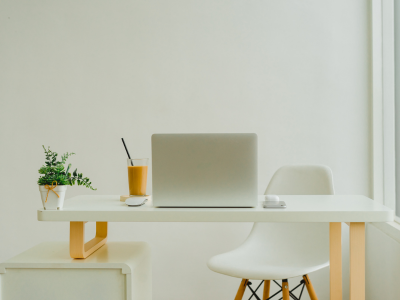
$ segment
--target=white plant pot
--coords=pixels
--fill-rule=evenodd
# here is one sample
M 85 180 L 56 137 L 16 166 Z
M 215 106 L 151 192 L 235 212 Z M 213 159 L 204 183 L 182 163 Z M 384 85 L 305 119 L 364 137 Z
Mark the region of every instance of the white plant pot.
M 51 190 L 46 189 L 44 185 L 40 185 L 39 188 L 44 209 L 47 210 L 62 210 L 66 191 L 68 186 L 64 185 L 57 186 L 53 189 L 59 196 L 59 197 Z M 47 198 L 47 203 L 46 200 L 46 196 Z M 48 197 L 47 195 L 48 192 Z

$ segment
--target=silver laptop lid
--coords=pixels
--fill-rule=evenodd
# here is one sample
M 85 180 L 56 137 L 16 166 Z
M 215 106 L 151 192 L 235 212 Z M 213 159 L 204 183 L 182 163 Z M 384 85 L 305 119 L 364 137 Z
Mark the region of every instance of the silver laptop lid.
M 257 158 L 258 143 L 256 134 L 250 133 L 237 133 L 232 134 L 153 134 L 152 139 L 152 171 L 153 205 L 161 207 L 257 207 L 257 185 L 258 181 Z

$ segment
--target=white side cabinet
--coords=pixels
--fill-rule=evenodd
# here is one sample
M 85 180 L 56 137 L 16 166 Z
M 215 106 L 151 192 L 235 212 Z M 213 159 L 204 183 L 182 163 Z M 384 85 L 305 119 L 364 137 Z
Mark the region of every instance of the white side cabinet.
M 150 246 L 144 242 L 110 242 L 99 249 L 86 259 L 72 259 L 69 255 L 69 244 L 65 242 L 44 242 L 0 264 L 0 300 L 17 300 L 21 299 L 40 300 L 79 300 L 83 299 L 110 300 L 151 300 L 151 265 Z

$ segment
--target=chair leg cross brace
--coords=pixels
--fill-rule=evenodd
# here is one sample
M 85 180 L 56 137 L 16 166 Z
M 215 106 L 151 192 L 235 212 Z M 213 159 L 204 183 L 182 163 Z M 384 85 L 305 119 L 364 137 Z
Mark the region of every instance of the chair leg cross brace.
M 296 287 L 289 291 L 289 293 L 290 297 L 294 300 L 300 300 L 301 298 L 306 284 L 304 279 L 299 282 L 301 283 L 296 286 Z M 257 300 L 261 300 L 257 294 L 256 293 L 257 291 L 260 287 L 265 281 L 262 281 L 254 291 L 251 287 L 252 283 L 249 281 L 248 280 L 247 285 L 248 287 L 252 293 L 252 294 L 249 299 L 249 300 L 254 296 Z M 281 289 L 273 295 L 268 298 L 262 300 L 269 300 L 271 299 L 282 292 L 282 287 L 279 283 L 274 280 L 273 280 Z M 296 289 L 300 287 L 301 286 L 301 291 L 298 298 L 293 293 Z M 284 298 L 282 297 L 278 300 L 282 300 Z M 283 283 L 287 282 L 287 280 L 285 281 L 284 279 Z
M 257 300 L 261 300 L 256 293 L 257 291 L 263 283 L 265 281 L 261 281 L 261 282 L 258 287 L 257 287 L 255 291 L 251 288 L 252 283 L 249 280 L 247 283 L 248 288 L 251 290 L 252 294 L 252 295 L 249 299 L 249 300 L 254 296 L 255 296 Z

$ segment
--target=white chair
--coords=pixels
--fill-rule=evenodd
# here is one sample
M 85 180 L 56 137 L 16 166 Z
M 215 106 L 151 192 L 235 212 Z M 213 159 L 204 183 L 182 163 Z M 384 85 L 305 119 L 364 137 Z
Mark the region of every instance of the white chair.
M 270 299 L 281 292 L 280 290 L 270 297 L 270 285 L 271 279 L 280 286 L 276 280 L 282 280 L 281 288 L 284 300 L 288 300 L 291 296 L 294 300 L 300 299 L 305 285 L 312 300 L 318 299 L 308 276 L 310 272 L 329 266 L 329 238 L 328 223 L 254 223 L 251 233 L 242 245 L 232 251 L 214 256 L 208 261 L 208 266 L 212 271 L 233 277 L 242 278 L 235 300 L 241 300 L 247 285 L 257 300 L 261 299 L 255 293 L 264 281 L 264 290 L 262 300 Z M 332 172 L 328 167 L 320 165 L 292 165 L 283 167 L 276 171 L 264 194 L 289 195 L 327 195 L 334 194 Z M 290 291 L 287 279 L 299 276 L 304 276 L 300 284 Z M 255 290 L 252 289 L 250 279 L 263 280 Z M 301 286 L 300 296 L 294 296 L 293 291 Z

